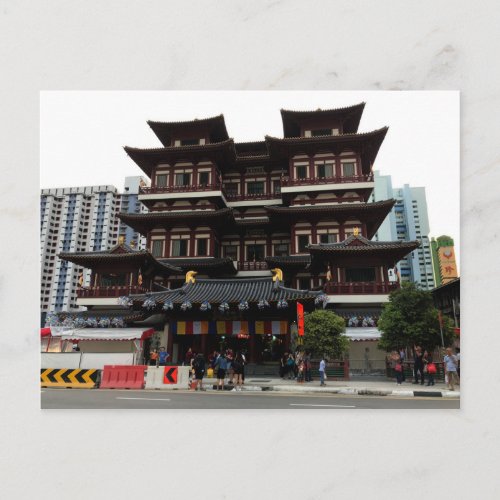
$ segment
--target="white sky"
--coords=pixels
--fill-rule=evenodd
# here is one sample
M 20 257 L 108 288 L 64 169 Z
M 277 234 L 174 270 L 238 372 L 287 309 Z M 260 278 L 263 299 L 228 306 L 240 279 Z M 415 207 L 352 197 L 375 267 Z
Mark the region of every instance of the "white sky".
M 392 175 L 393 188 L 408 184 L 413 187 L 426 186 L 430 230 L 430 236 L 449 235 L 455 240 L 456 256 L 460 259 L 459 195 L 460 191 L 459 92 L 453 91 L 352 91 L 175 91 L 167 92 L 119 91 L 51 91 L 41 93 L 41 188 L 112 184 L 122 191 L 125 176 L 142 175 L 142 171 L 126 154 L 122 147 L 126 145 L 136 147 L 161 147 L 161 144 L 147 124 L 146 120 L 171 121 L 199 119 L 223 113 L 228 133 L 236 142 L 262 140 L 266 134 L 278 137 L 283 137 L 280 109 L 306 110 L 338 108 L 365 101 L 366 105 L 358 131 L 364 132 L 389 125 L 389 130 L 377 156 L 374 168 L 384 175 Z

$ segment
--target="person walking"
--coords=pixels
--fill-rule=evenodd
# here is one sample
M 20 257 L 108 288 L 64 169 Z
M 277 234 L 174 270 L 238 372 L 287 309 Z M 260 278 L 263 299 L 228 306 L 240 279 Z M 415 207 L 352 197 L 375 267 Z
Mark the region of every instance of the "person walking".
M 240 352 L 237 352 L 232 363 L 232 367 L 234 372 L 235 380 L 235 386 L 233 390 L 241 391 L 242 381 L 243 368 L 244 364 L 243 358 Z
M 227 361 L 223 352 L 216 359 L 214 367 L 214 371 L 216 371 L 217 381 L 217 390 L 224 390 L 224 383 L 227 366 Z
M 457 372 L 458 362 L 457 357 L 453 353 L 451 348 L 446 348 L 446 354 L 444 357 L 445 370 L 445 374 L 448 380 L 447 384 L 450 391 L 454 391 L 454 383 L 458 383 L 458 376 Z
M 228 384 L 232 385 L 233 383 L 234 374 L 233 365 L 233 359 L 234 357 L 232 349 L 229 348 L 226 350 L 227 368 L 226 372 L 228 376 Z
M 187 352 L 186 353 L 184 362 L 186 366 L 191 366 L 191 362 L 194 357 L 194 354 L 191 347 L 189 347 Z
M 305 369 L 305 382 L 312 382 L 312 378 L 311 367 L 312 369 L 311 362 L 311 358 L 310 354 L 307 350 L 305 353 L 304 359 Z
M 325 380 L 326 378 L 326 360 L 324 356 L 323 356 L 320 362 L 319 367 L 320 382 L 320 386 L 326 386 Z
M 206 365 L 205 360 L 202 353 L 198 353 L 193 361 L 193 367 L 195 374 L 195 383 L 194 387 L 196 391 L 197 390 L 204 391 L 203 386 L 203 378 L 205 374 Z
M 423 358 L 423 354 L 422 350 L 420 346 L 414 346 L 414 380 L 413 384 L 419 384 L 419 373 L 420 375 L 421 385 L 424 385 L 424 373 L 423 371 L 424 367 Z
M 288 380 L 290 380 L 294 378 L 294 372 L 295 362 L 294 357 L 292 353 L 290 353 L 287 360 L 286 364 L 288 377 Z
M 423 357 L 424 367 L 424 374 L 426 371 L 427 375 L 427 382 L 426 386 L 434 386 L 435 384 L 434 379 L 434 375 L 436 372 L 436 367 L 432 359 L 432 355 L 427 349 L 424 353 Z
M 288 354 L 286 351 L 280 359 L 279 375 L 281 379 L 284 379 L 287 373 L 287 366 Z
M 406 378 L 405 375 L 404 365 L 406 357 L 405 349 L 402 347 L 400 348 L 399 349 L 399 355 L 401 360 L 402 368 L 403 366 L 402 373 L 402 382 L 405 382 Z
M 305 374 L 305 364 L 303 359 L 300 359 L 298 363 L 298 368 L 297 383 L 302 383 L 304 382 Z
M 403 380 L 403 370 L 404 370 L 402 361 L 400 355 L 398 351 L 392 351 L 389 357 L 390 367 L 392 368 L 393 374 L 396 380 L 397 385 L 401 385 Z

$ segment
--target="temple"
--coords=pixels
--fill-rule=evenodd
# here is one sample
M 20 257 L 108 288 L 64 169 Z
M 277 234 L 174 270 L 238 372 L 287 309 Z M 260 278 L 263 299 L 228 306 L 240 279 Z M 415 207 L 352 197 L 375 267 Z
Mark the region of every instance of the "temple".
M 228 136 L 223 115 L 186 122 L 147 122 L 163 146 L 151 149 L 125 147 L 126 153 L 151 180 L 151 187 L 141 187 L 139 199 L 149 209 L 148 213 L 119 215 L 123 222 L 147 238 L 147 250 L 137 251 L 121 243 L 106 252 L 62 253 L 59 257 L 92 270 L 91 286 L 78 291 L 78 303 L 97 315 L 123 307 L 129 320 L 128 326 L 153 325 L 175 361 L 182 360 L 187 347 L 207 353 L 222 344 L 247 351 L 252 362 L 276 359 L 290 344 L 296 318 L 296 302 L 303 303 L 306 312 L 324 306 L 345 317 L 348 328 L 374 327 L 382 305 L 399 283 L 392 272 L 397 262 L 417 247 L 419 242 L 370 241 L 396 200 L 368 202 L 374 188 L 373 167 L 388 128 L 359 133 L 358 129 L 365 103 L 339 109 L 306 111 L 281 110 L 284 138 L 266 136 L 263 141 L 238 143 Z M 134 323 L 134 310 L 141 318 Z

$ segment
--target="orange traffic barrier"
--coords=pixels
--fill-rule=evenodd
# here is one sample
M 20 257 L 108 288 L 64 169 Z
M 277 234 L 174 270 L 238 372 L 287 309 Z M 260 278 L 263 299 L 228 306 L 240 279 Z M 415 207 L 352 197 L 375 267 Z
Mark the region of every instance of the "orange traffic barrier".
M 147 369 L 147 365 L 105 365 L 102 374 L 100 388 L 117 389 L 143 389 L 145 384 L 145 373 Z

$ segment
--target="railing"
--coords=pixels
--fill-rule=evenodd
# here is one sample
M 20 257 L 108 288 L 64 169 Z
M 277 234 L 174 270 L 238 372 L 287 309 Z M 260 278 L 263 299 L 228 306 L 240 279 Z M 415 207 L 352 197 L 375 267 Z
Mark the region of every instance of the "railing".
M 77 298 L 99 298 L 116 297 L 125 296 L 131 294 L 138 294 L 150 291 L 140 286 L 134 285 L 136 286 L 121 286 L 93 287 L 81 288 L 77 290 Z
M 260 261 L 239 261 L 237 264 L 239 272 L 240 271 L 247 271 L 262 270 L 266 270 L 268 269 L 267 264 L 266 262 Z
M 219 184 L 193 184 L 189 185 L 185 185 L 181 186 L 173 185 L 175 186 L 149 187 L 139 187 L 139 194 L 151 194 L 170 193 L 189 192 L 208 191 L 217 190 L 221 191 L 223 187 Z
M 235 194 L 226 192 L 225 195 L 228 201 L 234 202 L 235 201 L 241 201 L 262 200 L 277 199 L 281 199 L 281 193 L 270 193 L 248 194 Z
M 394 283 L 386 282 L 382 283 L 368 282 L 328 282 L 324 284 L 323 289 L 326 294 L 336 295 L 337 294 L 387 294 L 399 288 L 399 283 Z
M 282 187 L 304 185 L 336 184 L 348 183 L 361 182 L 373 182 L 373 174 L 366 175 L 327 177 L 322 178 L 316 177 L 296 178 L 282 177 L 281 182 Z

